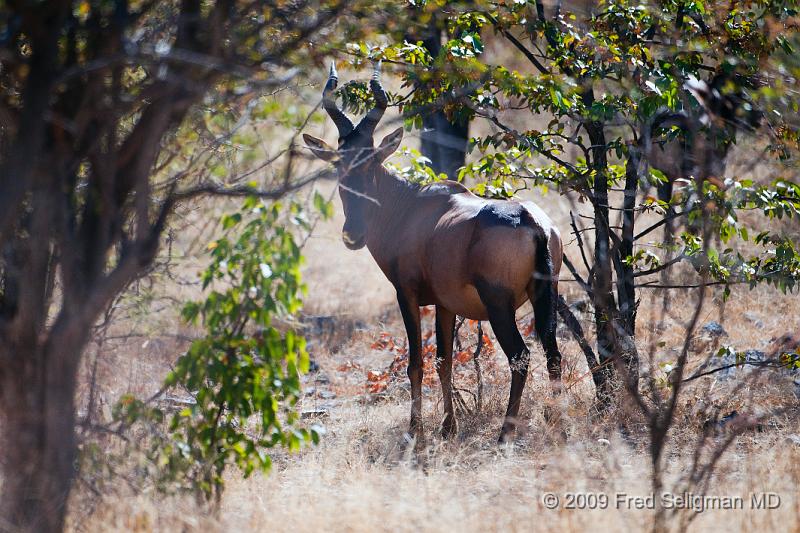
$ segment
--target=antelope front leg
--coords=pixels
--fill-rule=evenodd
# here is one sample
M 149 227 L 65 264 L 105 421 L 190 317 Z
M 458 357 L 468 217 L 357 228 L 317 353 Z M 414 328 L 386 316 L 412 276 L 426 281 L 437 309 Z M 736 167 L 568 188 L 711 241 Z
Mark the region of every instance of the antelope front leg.
M 442 388 L 444 409 L 445 416 L 442 422 L 442 434 L 445 438 L 455 434 L 457 429 L 453 406 L 452 387 L 452 358 L 455 321 L 455 314 L 437 305 L 436 310 L 436 330 L 437 350 L 436 365 Z
M 423 369 L 422 365 L 421 342 L 420 312 L 416 297 L 399 290 L 397 297 L 407 334 L 409 349 L 409 360 L 407 373 L 410 380 L 412 402 L 410 424 L 410 433 L 415 436 L 419 436 L 421 432 L 422 390 Z

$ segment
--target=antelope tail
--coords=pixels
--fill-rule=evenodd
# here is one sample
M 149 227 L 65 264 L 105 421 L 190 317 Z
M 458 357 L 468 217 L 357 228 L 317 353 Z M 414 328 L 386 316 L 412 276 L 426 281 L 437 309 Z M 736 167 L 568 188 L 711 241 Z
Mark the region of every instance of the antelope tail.
M 534 277 L 535 281 L 534 286 L 535 298 L 533 303 L 534 309 L 534 320 L 536 332 L 540 339 L 545 339 L 549 333 L 554 333 L 556 326 L 556 296 L 553 284 L 553 265 L 549 247 L 549 239 L 543 231 L 535 239 L 536 248 L 534 261 L 535 269 Z

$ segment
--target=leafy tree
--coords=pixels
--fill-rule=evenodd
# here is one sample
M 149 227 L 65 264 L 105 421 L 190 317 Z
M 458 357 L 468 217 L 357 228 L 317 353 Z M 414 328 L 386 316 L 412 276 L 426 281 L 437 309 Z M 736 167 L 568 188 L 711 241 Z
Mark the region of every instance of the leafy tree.
M 452 37 L 434 58 L 420 42 L 358 49 L 362 56 L 405 64 L 404 81 L 416 90 L 401 102 L 409 124 L 419 126 L 431 106 L 442 106 L 490 123 L 494 131 L 470 141 L 479 158 L 462 169 L 458 179 L 474 179 L 478 194 L 506 197 L 532 185 L 555 190 L 592 208 L 592 228 L 584 228 L 573 219 L 582 265 L 565 256 L 565 264 L 593 303 L 599 367 L 593 369 L 602 399 L 611 395 L 615 365 L 626 369 L 628 387 L 636 388 L 638 359 L 634 341 L 638 290 L 681 288 L 660 277 L 680 264 L 690 264 L 697 272 L 698 283 L 728 286 L 737 283 L 771 283 L 785 291 L 793 289 L 800 273 L 800 256 L 791 236 L 767 221 L 777 218 L 797 218 L 799 205 L 798 186 L 789 179 L 797 154 L 796 96 L 797 63 L 792 54 L 798 43 L 796 2 L 742 1 L 729 3 L 613 0 L 602 2 L 587 13 L 571 13 L 559 2 L 548 8 L 541 2 L 475 2 L 466 4 L 442 1 L 417 3 L 445 18 Z M 665 174 L 647 164 L 655 149 L 679 135 L 691 138 L 685 160 L 694 178 L 665 202 L 648 195 L 651 187 L 665 181 Z M 715 173 L 721 150 L 746 134 L 771 162 L 773 177 L 758 183 L 744 176 L 725 176 Z M 528 68 L 521 72 L 492 62 L 484 56 L 482 37 L 490 33 L 516 51 Z M 653 242 L 654 232 L 682 220 L 691 228 L 674 241 Z M 749 228 L 739 221 L 741 212 L 758 210 L 766 216 L 763 227 Z M 665 116 L 687 116 L 685 132 L 663 123 Z M 757 113 L 762 121 L 754 131 L 744 132 L 745 115 Z M 545 128 L 519 127 L 524 113 Z M 698 95 L 698 86 L 715 90 L 708 101 Z M 656 224 L 643 222 L 648 213 L 662 216 Z M 589 361 L 595 358 L 589 346 L 583 342 Z M 509 109 L 514 111 L 516 123 L 508 123 Z
M 0 2 L 0 373 L 3 481 L 0 508 L 4 528 L 26 531 L 57 531 L 63 528 L 65 509 L 75 472 L 75 397 L 78 366 L 93 324 L 117 294 L 150 267 L 175 206 L 208 194 L 276 199 L 308 182 L 316 176 L 298 177 L 290 168 L 295 151 L 286 150 L 279 177 L 249 182 L 270 160 L 243 176 L 220 173 L 231 135 L 208 139 L 208 132 L 234 109 L 248 110 L 255 95 L 285 88 L 305 66 L 317 64 L 317 56 L 343 40 L 364 35 L 351 16 L 365 16 L 365 5 L 358 2 L 304 1 L 290 3 L 180 0 L 166 2 L 57 0 L 45 2 Z M 248 338 L 254 350 L 286 350 L 290 360 L 302 361 L 300 341 L 269 333 L 263 340 Z M 180 369 L 188 380 L 215 379 L 209 372 L 187 366 Z M 224 317 L 206 314 L 206 325 L 213 333 Z M 274 363 L 266 361 L 251 368 L 253 378 Z M 196 353 L 210 356 L 214 344 L 198 344 Z M 276 388 L 277 397 L 291 397 L 291 390 Z M 231 331 L 216 343 L 235 342 Z M 383 12 L 371 15 L 377 28 Z M 294 306 L 288 294 L 280 301 Z
M 420 151 L 423 157 L 427 158 L 430 166 L 436 174 L 443 173 L 451 179 L 456 179 L 459 170 L 466 163 L 469 123 L 467 116 L 458 112 L 458 107 L 441 105 L 422 116 L 422 130 L 420 134 Z M 411 5 L 411 16 L 421 14 L 417 20 L 411 19 L 415 23 L 404 39 L 410 42 L 421 42 L 426 51 L 434 59 L 442 54 L 443 34 L 447 33 L 442 23 L 443 17 Z
M 485 194 L 507 196 L 530 183 L 553 188 L 589 203 L 593 211 L 593 228 L 573 228 L 581 238 L 593 233 L 593 249 L 583 250 L 585 269 L 566 263 L 591 298 L 595 311 L 600 383 L 608 383 L 615 360 L 635 360 L 631 339 L 635 331 L 637 289 L 659 285 L 653 276 L 685 262 L 697 269 L 700 283 L 769 283 L 792 290 L 800 272 L 796 242 L 777 225 L 747 228 L 739 221 L 742 210 L 759 210 L 770 220 L 797 216 L 798 188 L 789 178 L 798 143 L 796 86 L 798 75 L 795 1 L 739 1 L 720 6 L 700 1 L 607 2 L 581 16 L 540 2 L 412 2 L 423 12 L 436 12 L 449 37 L 435 58 L 418 42 L 344 48 L 343 42 L 361 40 L 368 30 L 396 37 L 409 31 L 406 2 L 303 1 L 291 3 L 181 0 L 0 2 L 0 410 L 3 430 L 1 515 L 14 530 L 61 530 L 74 473 L 76 374 L 91 327 L 113 298 L 151 265 L 174 207 L 206 194 L 279 198 L 315 176 L 297 177 L 291 164 L 297 152 L 287 150 L 278 176 L 267 185 L 224 174 L 228 134 L 210 139 L 189 124 L 213 125 L 233 109 L 248 109 L 253 96 L 283 87 L 324 55 L 343 52 L 400 63 L 412 95 L 395 99 L 415 126 L 432 107 L 452 116 L 489 121 L 497 131 L 471 142 L 480 159 L 461 171 Z M 775 179 L 756 183 L 741 177 L 696 180 L 666 206 L 640 193 L 661 176 L 646 170 L 647 140 L 660 110 L 693 112 L 699 104 L 684 87 L 692 77 L 707 81 L 727 76 L 722 93 L 745 94 L 765 115 L 754 142 L 778 162 Z M 237 342 L 236 336 L 216 328 L 224 319 L 209 307 L 205 326 L 221 340 L 201 342 L 194 353 L 213 368 L 185 367 L 177 378 L 213 384 L 214 343 Z M 643 254 L 641 244 L 672 217 L 698 222 L 701 231 L 681 233 L 675 249 Z M 484 60 L 483 40 L 493 33 L 516 49 L 531 68 L 523 73 Z M 545 129 L 511 127 L 502 112 L 510 108 L 550 119 Z M 716 142 L 733 142 L 729 130 L 698 122 L 690 128 Z M 224 414 L 210 397 L 186 418 L 207 425 L 210 414 Z M 302 361 L 302 349 L 282 336 L 274 345 Z M 241 360 L 264 347 L 248 332 Z M 209 456 L 213 486 L 220 457 L 236 458 L 236 450 Z M 343 88 L 346 102 L 364 102 L 356 83 Z M 641 214 L 656 211 L 665 215 L 660 223 L 642 227 Z M 757 253 L 736 251 L 734 241 L 748 241 Z M 254 360 L 251 376 L 270 371 Z M 198 137 L 208 142 L 201 150 L 191 150 Z M 582 155 L 575 160 L 563 156 L 569 148 Z M 709 160 L 698 152 L 693 161 Z
M 445 105 L 491 125 L 491 133 L 470 140 L 477 159 L 460 170 L 459 179 L 469 180 L 478 194 L 505 198 L 533 185 L 555 190 L 590 209 L 591 227 L 583 227 L 574 216 L 571 223 L 581 260 L 564 256 L 564 264 L 592 302 L 599 365 L 577 322 L 562 305 L 560 311 L 584 351 L 598 389 L 599 406 L 605 407 L 621 380 L 647 424 L 654 494 L 664 488 L 664 458 L 684 384 L 697 376 L 686 377 L 690 340 L 695 332 L 709 286 L 719 286 L 726 299 L 733 284 L 770 284 L 785 292 L 795 290 L 800 274 L 796 219 L 800 213 L 800 186 L 794 182 L 798 151 L 798 61 L 797 3 L 792 1 L 737 1 L 721 4 L 707 2 L 609 0 L 583 13 L 571 13 L 558 2 L 547 9 L 543 2 L 426 2 L 424 8 L 445 13 L 453 37 L 434 58 L 417 42 L 370 48 L 363 54 L 404 64 L 403 77 L 417 90 L 401 101 L 409 124 L 419 127 L 429 107 Z M 654 349 L 650 351 L 650 374 L 640 388 L 635 333 L 640 290 L 698 289 L 686 311 L 685 342 L 666 382 L 659 383 Z M 700 452 L 708 443 L 708 431 L 699 436 L 693 469 L 679 486 L 707 486 L 717 462 L 740 432 L 733 432 L 707 456 Z M 684 184 L 660 200 L 649 195 L 654 185 L 668 190 L 655 153 L 676 142 L 683 151 L 675 165 L 687 171 Z M 743 139 L 758 153 L 759 179 L 724 171 L 723 158 L 731 145 Z M 495 39 L 516 50 L 527 68 L 518 71 L 484 56 L 482 40 L 493 30 Z M 667 274 L 679 267 L 694 273 L 694 281 L 674 283 Z M 654 516 L 654 531 L 665 531 L 669 513 L 660 505 Z M 797 365 L 791 354 L 769 363 L 791 369 Z M 673 239 L 673 227 L 687 228 Z M 665 238 L 654 240 L 661 229 Z
M 191 395 L 190 405 L 171 415 L 165 432 L 162 426 L 167 416 L 165 410 L 130 396 L 124 396 L 117 405 L 117 420 L 123 424 L 148 423 L 157 428 L 146 443 L 152 469 L 147 472 L 161 490 L 168 491 L 176 487 L 194 492 L 206 498 L 219 497 L 224 486 L 223 473 L 230 464 L 236 465 L 247 477 L 255 470 L 269 470 L 271 463 L 267 450 L 279 444 L 296 451 L 304 441 L 318 442 L 321 429 L 300 427 L 294 405 L 301 396 L 300 373 L 307 372 L 309 361 L 304 339 L 291 329 L 279 329 L 273 323 L 275 318 L 290 319 L 301 306 L 300 294 L 306 289 L 300 279 L 301 252 L 290 227 L 298 225 L 306 230 L 311 229 L 298 203 L 290 203 L 287 210 L 295 224 L 290 224 L 279 203 L 266 204 L 252 196 L 246 200 L 240 210 L 221 219 L 225 235 L 209 244 L 212 261 L 201 276 L 203 287 L 210 291 L 203 301 L 186 303 L 182 315 L 188 323 L 202 322 L 207 334 L 192 343 L 165 381 L 163 391 Z M 314 202 L 325 211 L 330 207 L 318 194 Z

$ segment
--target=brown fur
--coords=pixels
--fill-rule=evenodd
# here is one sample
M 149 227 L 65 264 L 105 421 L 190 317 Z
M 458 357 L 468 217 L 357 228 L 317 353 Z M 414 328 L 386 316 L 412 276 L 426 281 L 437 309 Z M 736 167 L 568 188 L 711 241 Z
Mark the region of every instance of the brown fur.
M 534 304 L 536 329 L 546 353 L 549 373 L 553 384 L 560 385 L 561 359 L 555 337 L 557 284 L 563 249 L 559 233 L 547 215 L 532 202 L 501 201 L 479 198 L 458 182 L 445 181 L 422 187 L 390 174 L 381 163 L 399 147 L 403 128 L 390 133 L 376 149 L 372 134 L 388 102 L 376 74 L 371 83 L 377 106 L 355 128 L 329 98 L 337 82 L 333 68 L 323 96 L 327 109 L 340 130 L 339 149 L 333 149 L 321 140 L 304 134 L 305 142 L 318 157 L 335 163 L 339 174 L 341 196 L 346 218 L 342 234 L 345 244 L 353 250 L 366 246 L 395 289 L 409 340 L 409 376 L 412 396 L 411 431 L 420 430 L 422 372 L 420 306 L 436 305 L 437 368 L 442 385 L 445 415 L 441 430 L 450 436 L 456 429 L 452 398 L 452 356 L 455 315 L 489 322 L 509 361 L 512 377 L 508 408 L 500 439 L 510 437 L 515 430 L 521 398 L 527 376 L 529 352 L 517 328 L 513 313 L 528 299 Z
M 461 316 L 477 320 L 489 320 L 488 313 L 474 286 L 474 280 L 479 276 L 510 290 L 514 297 L 514 310 L 527 301 L 527 288 L 533 278 L 536 234 L 547 234 L 550 254 L 554 261 L 553 284 L 556 289 L 562 254 L 560 235 L 550 220 L 534 203 L 482 199 L 473 194 L 459 182 L 445 181 L 418 190 L 384 171 L 380 177 L 376 198 L 382 207 L 372 209 L 367 222 L 368 229 L 366 245 L 377 263 L 389 280 L 407 286 L 418 285 L 418 306 L 439 305 Z M 536 225 L 513 228 L 505 226 L 482 228 L 476 217 L 483 207 L 497 203 L 521 207 L 529 213 Z M 407 194 L 397 194 L 405 188 Z

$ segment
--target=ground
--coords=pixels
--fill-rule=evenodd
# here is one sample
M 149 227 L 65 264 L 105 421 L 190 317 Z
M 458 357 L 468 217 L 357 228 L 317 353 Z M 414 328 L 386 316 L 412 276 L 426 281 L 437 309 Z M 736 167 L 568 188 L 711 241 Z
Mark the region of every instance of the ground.
M 276 449 L 272 472 L 244 478 L 231 471 L 218 511 L 201 510 L 192 499 L 121 490 L 98 497 L 79 482 L 70 515 L 70 528 L 77 531 L 112 530 L 275 530 L 319 531 L 518 530 L 649 529 L 653 521 L 652 504 L 651 471 L 647 430 L 642 417 L 629 407 L 623 415 L 597 416 L 593 410 L 593 386 L 580 350 L 562 326 L 558 337 L 565 357 L 566 393 L 553 400 L 546 378 L 543 353 L 529 333 L 528 340 L 533 352 L 530 375 L 523 402 L 524 432 L 513 447 L 496 445 L 510 385 L 506 360 L 489 333 L 480 358 L 485 389 L 482 410 L 475 412 L 476 375 L 472 365 L 477 323 L 467 323 L 461 328 L 462 349 L 454 378 L 465 404 L 458 414 L 459 430 L 455 438 L 443 441 L 436 431 L 442 415 L 438 379 L 431 364 L 426 365 L 424 409 L 425 439 L 420 443 L 408 442 L 409 392 L 402 365 L 406 342 L 391 288 L 365 250 L 350 253 L 340 241 L 341 216 L 321 224 L 306 244 L 304 276 L 309 288 L 303 314 L 310 343 L 309 351 L 318 368 L 305 377 L 306 395 L 300 406 L 308 423 L 321 423 L 326 431 L 320 445 L 292 455 Z M 751 376 L 737 368 L 724 376 L 718 374 L 692 381 L 682 397 L 666 458 L 665 492 L 684 493 L 680 480 L 693 470 L 692 462 L 704 425 L 719 424 L 707 414 L 750 416 L 776 411 L 761 426 L 736 438 L 707 488 L 693 487 L 696 494 L 743 499 L 743 510 L 693 510 L 673 515 L 669 524 L 676 527 L 691 518 L 691 530 L 799 529 L 800 517 L 796 488 L 800 479 L 800 451 L 796 393 L 791 377 L 773 371 Z M 102 417 L 117 396 L 130 391 L 143 396 L 158 389 L 161 378 L 194 332 L 178 324 L 171 303 L 196 292 L 193 282 L 214 211 L 186 213 L 185 221 L 193 236 L 182 245 L 189 252 L 177 262 L 182 272 L 163 288 L 136 287 L 138 298 L 128 298 L 126 323 L 113 325 L 105 343 L 87 354 L 84 381 L 90 380 L 96 355 Z M 713 291 L 699 324 L 719 323 L 725 333 L 701 332 L 692 343 L 694 367 L 720 345 L 768 351 L 774 338 L 800 330 L 800 320 L 795 297 L 780 295 L 770 288 L 737 288 L 727 304 Z M 674 361 L 682 345 L 685 324 L 694 308 L 694 293 L 673 294 L 670 314 L 662 314 L 660 292 L 641 294 L 637 343 L 646 365 L 665 381 L 666 375 L 659 364 Z M 591 317 L 582 311 L 580 291 L 563 272 L 562 291 L 590 333 Z M 751 510 L 751 493 L 777 493 L 781 506 L 772 510 Z M 530 309 L 524 306 L 517 315 L 522 329 L 530 333 Z M 728 431 L 722 423 L 708 445 L 721 443 Z M 553 215 L 567 234 L 567 207 Z M 547 508 L 546 494 L 559 496 L 554 509 Z M 423 318 L 426 333 L 433 329 L 430 312 Z M 78 403 L 86 402 L 86 387 Z

